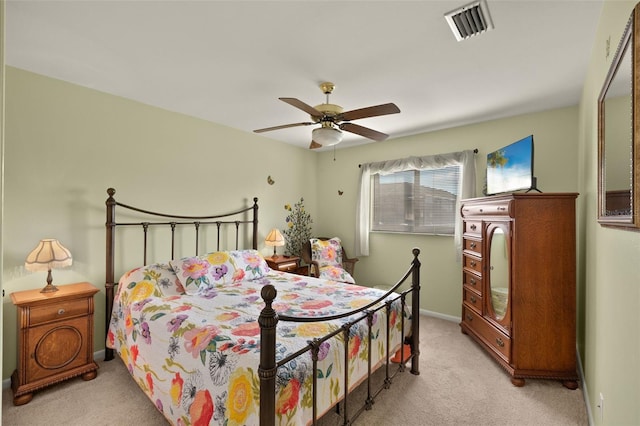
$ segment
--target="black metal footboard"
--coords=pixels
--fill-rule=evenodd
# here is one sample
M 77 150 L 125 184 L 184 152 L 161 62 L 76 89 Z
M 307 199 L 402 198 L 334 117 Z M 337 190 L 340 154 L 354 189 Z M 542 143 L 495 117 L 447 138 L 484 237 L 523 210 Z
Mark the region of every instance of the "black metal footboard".
M 309 318 L 299 318 L 282 315 L 278 315 L 271 306 L 277 294 L 275 287 L 269 284 L 264 287 L 261 294 L 265 304 L 258 320 L 261 331 L 261 342 L 260 363 L 258 371 L 260 379 L 260 426 L 270 426 L 275 424 L 276 414 L 276 378 L 278 368 L 310 351 L 313 364 L 312 403 L 314 425 L 318 421 L 317 398 L 317 370 L 318 354 L 322 343 L 340 333 L 344 334 L 344 360 L 345 364 L 344 395 L 342 402 L 343 425 L 351 424 L 363 411 L 371 408 L 375 399 L 382 390 L 389 388 L 395 375 L 405 371 L 406 361 L 411 361 L 411 374 L 419 375 L 419 319 L 420 297 L 420 272 L 419 249 L 414 248 L 411 266 L 405 274 L 391 289 L 378 299 L 356 310 L 339 315 Z M 341 327 L 323 337 L 314 339 L 304 348 L 280 361 L 276 361 L 276 328 L 279 321 L 298 322 L 325 322 L 352 316 L 356 316 Z M 348 408 L 349 382 L 348 363 L 350 330 L 362 321 L 366 321 L 368 328 L 368 370 L 366 379 L 367 395 L 363 404 L 352 415 Z M 411 355 L 404 360 L 404 351 L 400 351 L 402 359 L 393 375 L 390 371 L 390 313 L 392 304 L 400 298 L 401 312 L 405 312 L 406 298 L 411 293 L 411 312 L 412 318 L 410 335 L 405 334 L 405 316 L 401 314 L 401 341 L 411 345 Z M 371 347 L 373 318 L 376 312 L 382 309 L 386 309 L 386 347 L 385 378 L 382 386 L 372 390 L 372 361 Z M 411 288 L 402 292 L 396 297 L 385 301 L 382 305 L 375 307 L 400 287 L 411 276 Z

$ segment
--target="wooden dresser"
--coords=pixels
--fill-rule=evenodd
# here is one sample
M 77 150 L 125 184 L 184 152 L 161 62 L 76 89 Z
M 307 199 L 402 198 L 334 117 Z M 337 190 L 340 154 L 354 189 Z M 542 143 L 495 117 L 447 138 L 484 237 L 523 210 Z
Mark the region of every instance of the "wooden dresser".
M 463 200 L 461 210 L 463 221 L 463 293 L 461 330 L 479 343 L 511 376 L 512 384 L 523 387 L 526 378 L 560 379 L 567 388 L 577 389 L 576 338 L 576 228 L 575 207 L 576 193 L 516 193 Z
M 93 359 L 93 330 L 94 296 L 99 290 L 91 284 L 85 282 L 67 285 L 60 285 L 55 293 L 41 293 L 39 289 L 11 293 L 12 303 L 17 306 L 18 324 L 18 366 L 11 378 L 15 406 L 28 403 L 32 398 L 34 391 L 67 379 L 81 375 L 84 380 L 90 380 L 96 377 L 98 366 Z

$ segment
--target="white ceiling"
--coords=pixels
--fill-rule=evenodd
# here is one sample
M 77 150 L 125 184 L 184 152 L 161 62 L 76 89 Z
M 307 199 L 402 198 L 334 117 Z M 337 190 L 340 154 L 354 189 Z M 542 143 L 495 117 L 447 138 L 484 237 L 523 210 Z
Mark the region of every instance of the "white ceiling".
M 471 0 L 451 1 L 197 1 L 7 0 L 6 5 L 6 64 L 245 131 L 310 120 L 307 114 L 277 99 L 291 96 L 313 106 L 326 101 L 318 86 L 324 80 L 337 84 L 330 101 L 350 110 L 394 101 L 402 113 L 359 120 L 355 123 L 389 134 L 392 138 L 514 115 L 578 104 L 602 6 L 602 0 L 487 0 L 487 4 L 496 29 L 457 43 L 443 15 Z M 261 135 L 305 148 L 310 144 L 312 126 L 283 129 Z M 372 142 L 348 132 L 338 148 Z

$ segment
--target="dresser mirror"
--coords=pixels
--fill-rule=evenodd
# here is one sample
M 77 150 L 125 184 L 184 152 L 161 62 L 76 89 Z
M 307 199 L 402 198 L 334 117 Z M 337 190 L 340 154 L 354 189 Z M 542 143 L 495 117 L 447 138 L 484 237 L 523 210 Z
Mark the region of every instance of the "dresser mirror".
M 490 299 L 489 297 L 490 310 L 497 321 L 503 320 L 507 311 L 509 298 L 509 250 L 506 235 L 506 229 L 497 224 L 491 224 L 489 231 L 489 268 L 489 281 Z
M 637 72 L 640 58 L 635 40 L 639 37 L 638 32 L 638 6 L 636 6 L 629 20 L 617 49 L 598 100 L 598 219 L 601 225 L 636 230 L 640 230 L 639 214 L 640 210 L 640 127 L 638 115 L 640 110 L 637 104 L 640 100 L 638 95 L 639 87 L 633 84 L 640 76 Z

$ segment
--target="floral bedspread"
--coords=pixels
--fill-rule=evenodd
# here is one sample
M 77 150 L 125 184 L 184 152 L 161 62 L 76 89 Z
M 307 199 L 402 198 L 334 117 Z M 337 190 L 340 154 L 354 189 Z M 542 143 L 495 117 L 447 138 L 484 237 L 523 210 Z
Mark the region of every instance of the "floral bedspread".
M 258 370 L 260 346 L 257 318 L 264 304 L 260 296 L 261 288 L 268 283 L 274 285 L 278 293 L 273 306 L 278 313 L 293 316 L 322 316 L 342 313 L 365 305 L 384 293 L 380 290 L 270 270 L 260 255 L 240 265 L 247 273 L 238 274 L 238 263 L 230 262 L 225 252 L 206 265 L 183 259 L 181 264 L 156 264 L 132 270 L 121 278 L 115 300 L 106 345 L 116 350 L 140 387 L 169 421 L 176 425 L 257 425 L 259 421 L 259 385 Z M 318 411 L 323 413 L 343 397 L 344 368 L 348 368 L 350 388 L 366 377 L 368 342 L 366 320 L 350 330 L 348 366 L 344 365 L 343 332 L 320 346 L 317 375 Z M 276 425 L 306 425 L 312 418 L 312 356 L 307 352 L 277 370 Z M 305 323 L 278 322 L 276 355 L 279 360 L 307 345 L 308 340 L 320 337 L 341 326 L 344 321 Z M 386 315 L 384 309 L 375 313 L 372 332 L 372 365 L 378 365 L 386 354 Z M 225 261 L 234 268 L 228 280 L 206 279 L 200 268 L 210 268 L 217 261 Z M 391 309 L 391 353 L 400 346 L 399 301 Z M 212 273 L 222 277 L 220 267 Z M 405 330 L 411 329 L 407 320 Z

